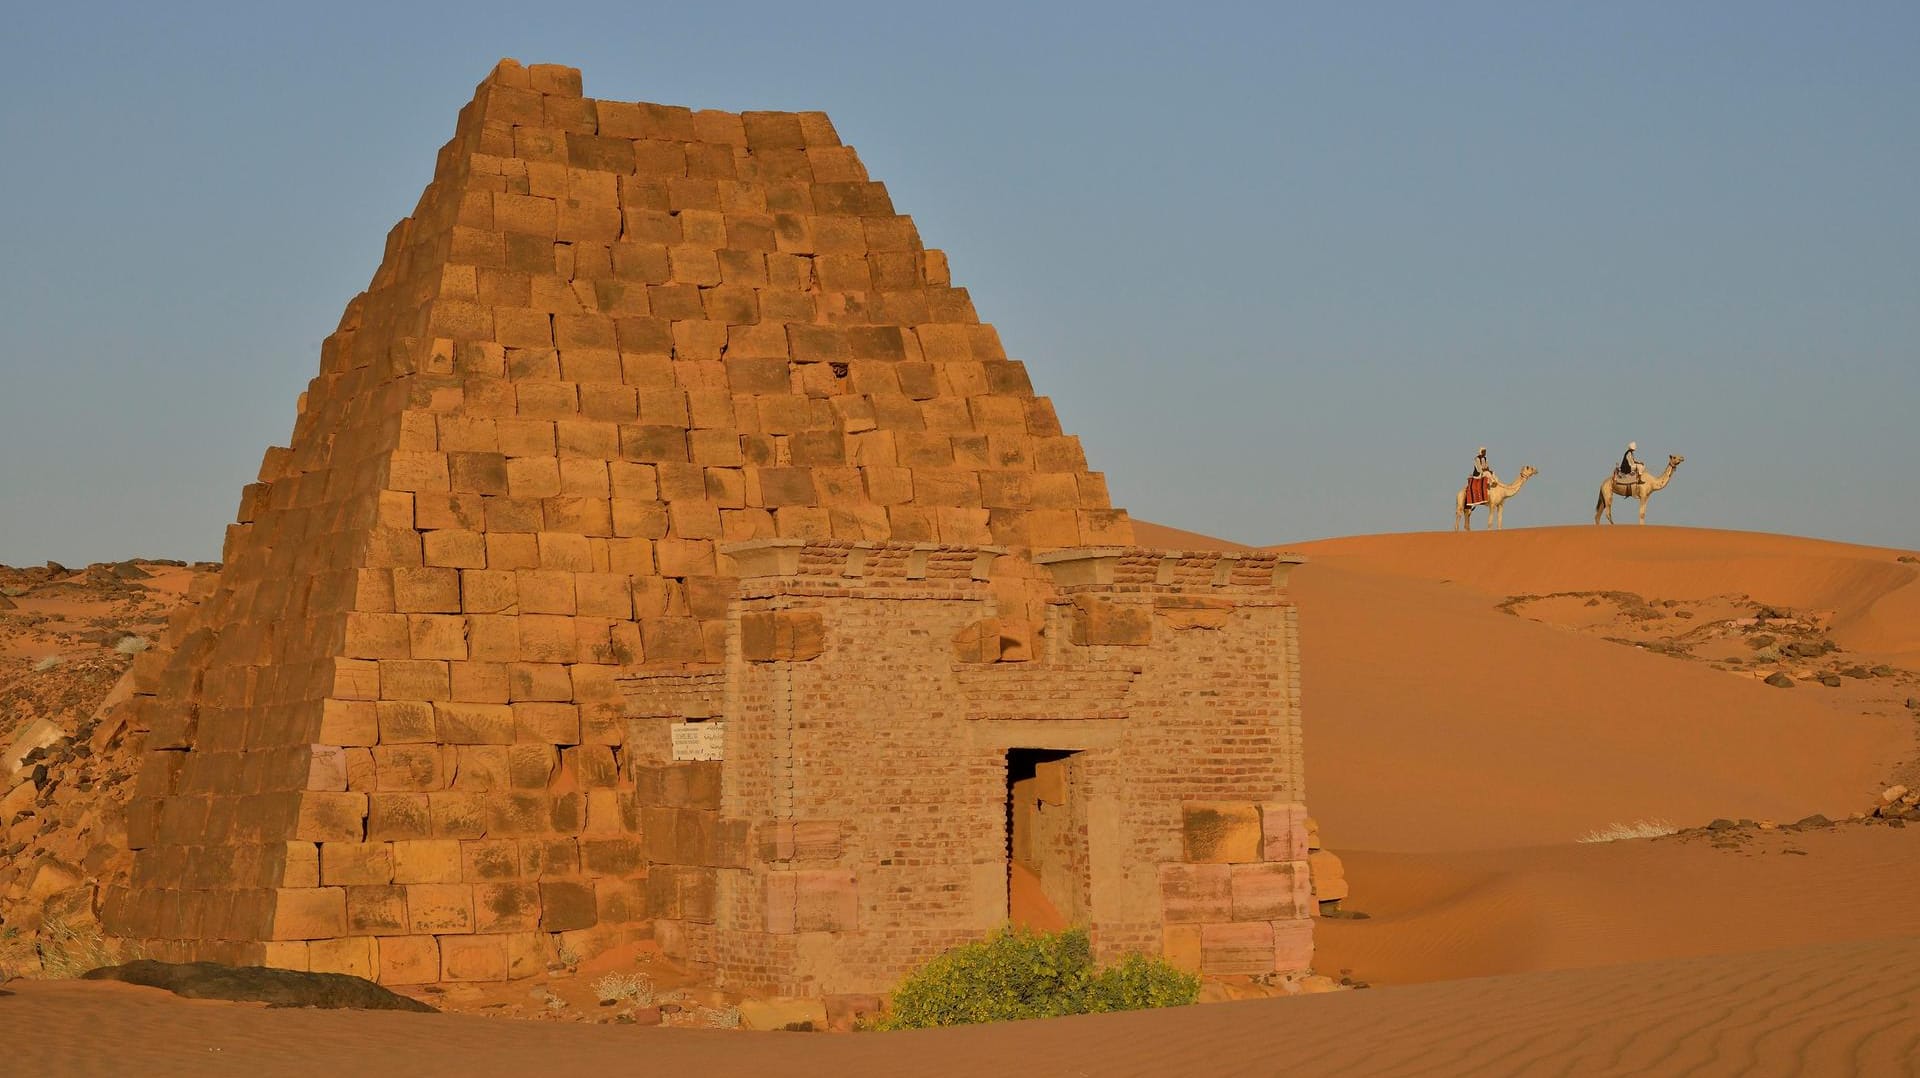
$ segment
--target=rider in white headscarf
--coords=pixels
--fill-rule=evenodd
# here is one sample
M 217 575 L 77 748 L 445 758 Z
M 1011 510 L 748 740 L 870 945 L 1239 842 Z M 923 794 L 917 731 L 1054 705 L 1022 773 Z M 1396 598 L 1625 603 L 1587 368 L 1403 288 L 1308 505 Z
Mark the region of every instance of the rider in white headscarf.
M 1618 471 L 1621 476 L 1631 476 L 1637 478 L 1644 475 L 1645 471 L 1644 464 L 1636 457 L 1637 443 L 1630 441 L 1620 463 Z

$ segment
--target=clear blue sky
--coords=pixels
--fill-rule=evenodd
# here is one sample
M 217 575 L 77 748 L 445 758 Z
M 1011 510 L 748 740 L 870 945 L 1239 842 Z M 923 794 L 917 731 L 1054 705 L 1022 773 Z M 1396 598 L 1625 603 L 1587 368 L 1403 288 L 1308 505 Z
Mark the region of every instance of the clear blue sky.
M 1689 460 L 1652 512 L 1663 523 L 1783 531 L 1905 546 L 1920 543 L 1920 5 L 1860 3 L 1210 5 L 875 4 L 521 3 L 8 5 L 0 78 L 0 562 L 212 556 L 266 445 L 284 443 L 321 340 L 376 267 L 387 228 L 412 208 L 460 106 L 499 56 L 582 67 L 590 96 L 725 108 L 823 108 L 953 268 L 1134 515 L 1252 542 L 1448 527 L 1452 496 L 1483 441 L 1503 475 L 1534 463 L 1543 475 L 1508 511 L 1510 526 L 1586 521 L 1601 477 L 1630 437 L 1654 463 L 1676 450 Z

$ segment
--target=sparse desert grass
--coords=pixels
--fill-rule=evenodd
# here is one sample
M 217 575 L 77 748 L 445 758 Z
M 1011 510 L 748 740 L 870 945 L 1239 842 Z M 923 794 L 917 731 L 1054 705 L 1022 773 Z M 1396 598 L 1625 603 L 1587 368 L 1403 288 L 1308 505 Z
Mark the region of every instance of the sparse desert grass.
M 36 672 L 45 672 L 59 666 L 65 661 L 63 656 L 51 655 L 43 658 L 36 663 L 32 669 Z
M 650 979 L 645 974 L 609 972 L 592 983 L 592 987 L 598 999 L 604 1003 L 628 1001 L 637 1006 L 647 1006 L 655 1001 L 654 987 Z
M 1596 843 L 1660 837 L 1677 833 L 1679 829 L 1668 820 L 1655 818 L 1638 820 L 1630 823 L 1613 823 L 1604 828 L 1588 832 L 1577 841 L 1583 843 Z
M 102 936 L 97 926 L 48 918 L 35 935 L 10 931 L 0 937 L 0 980 L 15 976 L 44 979 L 73 979 L 90 970 L 139 957 L 117 943 Z
M 151 646 L 151 642 L 145 638 L 135 635 L 130 635 L 122 638 L 116 645 L 115 650 L 120 653 L 127 655 L 134 655 L 144 652 Z

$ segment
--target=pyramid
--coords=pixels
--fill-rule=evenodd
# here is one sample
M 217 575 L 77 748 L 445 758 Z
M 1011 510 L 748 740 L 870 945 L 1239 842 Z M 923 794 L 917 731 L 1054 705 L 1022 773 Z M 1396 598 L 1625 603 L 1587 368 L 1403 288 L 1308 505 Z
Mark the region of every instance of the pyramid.
M 721 543 L 774 536 L 1048 547 L 1131 540 L 1130 526 L 1055 415 L 932 250 L 822 113 L 722 112 L 585 99 L 577 70 L 503 61 L 477 89 L 413 214 L 390 231 L 379 269 L 322 346 L 320 372 L 302 396 L 290 447 L 269 449 L 228 533 L 219 585 L 169 651 L 141 664 L 138 708 L 151 733 L 128 832 L 137 852 L 132 889 L 110 896 L 108 927 L 163 951 L 248 961 L 290 959 L 307 941 L 505 921 L 533 930 L 550 904 L 591 904 L 590 877 L 515 894 L 473 901 L 454 864 L 392 864 L 396 842 L 485 830 L 487 812 L 538 811 L 559 834 L 578 829 L 578 797 L 532 792 L 508 807 L 493 792 L 544 789 L 618 740 L 621 716 L 612 678 L 619 667 L 723 660 Z M 361 888 L 443 888 L 442 909 L 399 915 L 395 894 L 350 894 L 320 881 Z M 327 955 L 327 966 L 369 972 L 368 954 Z
M 350 973 L 396 983 L 501 979 L 542 972 L 557 955 L 646 938 L 732 982 L 797 993 L 878 990 L 915 963 L 1006 918 L 1009 844 L 1022 846 L 1050 900 L 1092 916 L 1106 948 L 1160 949 L 1216 973 L 1298 968 L 1309 942 L 1293 619 L 1282 557 L 1134 552 L 1131 522 L 946 267 L 821 113 L 703 111 L 584 98 L 577 70 L 504 61 L 479 85 L 413 214 L 389 232 L 380 268 L 325 342 L 287 448 L 269 449 L 228 533 L 218 585 L 137 662 L 129 717 L 146 750 L 126 819 L 132 878 L 104 893 L 102 923 L 151 955 Z M 900 771 L 877 763 L 849 784 L 845 760 L 893 737 Z M 1090 828 L 1129 853 L 1118 863 L 1085 844 Z M 1001 835 L 1011 797 L 1029 806 L 1016 836 Z M 1142 805 L 1106 823 L 1116 790 Z M 1213 655 L 1233 655 L 1239 672 L 1222 680 Z

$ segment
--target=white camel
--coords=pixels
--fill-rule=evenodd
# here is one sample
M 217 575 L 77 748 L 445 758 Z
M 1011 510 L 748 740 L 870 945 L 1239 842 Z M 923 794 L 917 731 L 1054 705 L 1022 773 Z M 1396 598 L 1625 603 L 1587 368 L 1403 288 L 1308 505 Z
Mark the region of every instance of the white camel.
M 1632 497 L 1639 500 L 1639 522 L 1644 526 L 1650 494 L 1665 488 L 1684 459 L 1682 455 L 1669 455 L 1666 471 L 1656 477 L 1649 476 L 1643 471 L 1630 478 L 1622 478 L 1617 472 L 1609 476 L 1600 489 L 1594 521 L 1597 526 L 1604 516 L 1609 525 L 1613 523 L 1612 504 L 1614 497 Z
M 1521 469 L 1515 482 L 1509 485 L 1501 482 L 1495 474 L 1488 473 L 1488 491 L 1486 504 L 1489 516 L 1489 527 L 1496 530 L 1503 527 L 1503 507 L 1506 500 L 1519 492 L 1528 480 L 1538 474 L 1538 470 L 1529 464 Z M 1471 530 L 1471 513 L 1474 506 L 1467 504 L 1467 487 L 1463 486 L 1456 496 L 1454 531 Z

